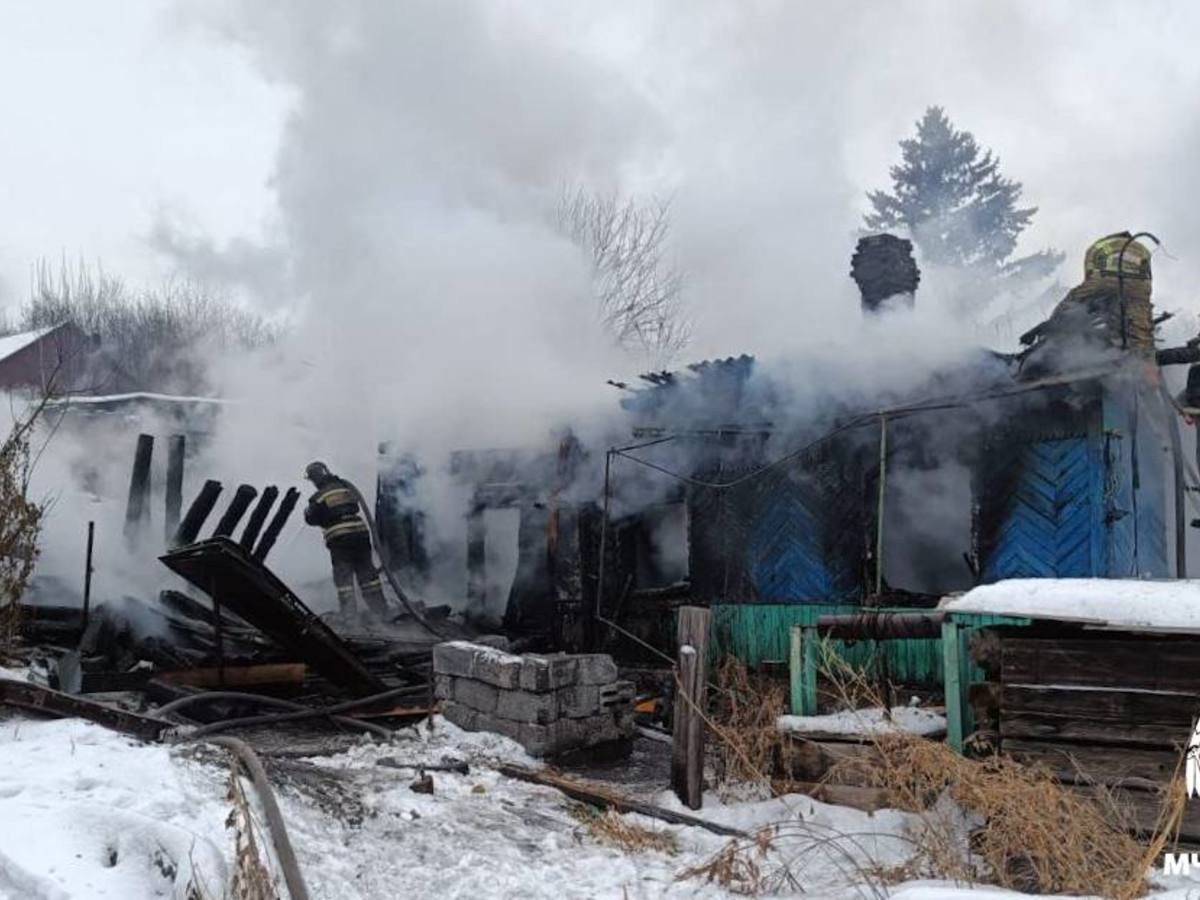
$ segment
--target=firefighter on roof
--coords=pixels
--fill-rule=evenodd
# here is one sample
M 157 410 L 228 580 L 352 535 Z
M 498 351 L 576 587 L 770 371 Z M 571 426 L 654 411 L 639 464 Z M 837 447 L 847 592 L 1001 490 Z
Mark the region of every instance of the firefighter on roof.
M 313 462 L 307 466 L 305 476 L 316 488 L 305 510 L 304 517 L 307 524 L 322 527 L 325 543 L 330 553 L 340 611 L 349 618 L 355 617 L 355 581 L 367 606 L 375 616 L 382 617 L 386 609 L 379 572 L 373 563 L 371 542 L 368 528 L 361 515 L 356 495 L 346 482 L 331 473 L 325 463 Z

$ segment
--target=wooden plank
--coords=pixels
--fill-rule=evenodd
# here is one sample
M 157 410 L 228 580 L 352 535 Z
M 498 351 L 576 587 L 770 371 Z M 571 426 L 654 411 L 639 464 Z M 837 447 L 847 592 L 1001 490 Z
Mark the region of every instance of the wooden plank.
M 159 741 L 165 732 L 175 727 L 171 722 L 137 714 L 67 694 L 28 682 L 0 678 L 0 705 L 8 705 L 56 717 L 82 718 L 111 729 L 149 741 Z
M 1186 730 L 1190 728 L 1200 710 L 1200 693 L 1171 691 L 1121 690 L 1094 690 L 1042 685 L 1004 684 L 1001 690 L 1001 705 L 1003 713 L 1025 713 L 1037 715 L 1135 723 L 1151 723 L 1178 726 Z
M 1069 788 L 1095 799 L 1106 809 L 1115 809 L 1116 813 L 1122 820 L 1121 824 L 1128 830 L 1140 836 L 1153 835 L 1159 828 L 1165 800 L 1164 795 L 1155 791 L 1076 785 Z M 1189 802 L 1185 806 L 1178 834 L 1180 839 L 1186 841 L 1200 841 L 1200 803 Z
M 1111 785 L 1118 785 L 1131 779 L 1161 784 L 1169 782 L 1181 768 L 1181 754 L 1170 750 L 1083 745 L 1019 739 L 1004 739 L 1000 749 L 1021 763 L 1044 765 L 1058 777 L 1068 780 L 1084 780 Z
M 1002 739 L 1015 738 L 1040 739 L 1054 741 L 1078 741 L 1101 745 L 1161 747 L 1169 750 L 1186 739 L 1187 730 L 1171 726 L 1149 723 L 1143 724 L 1048 716 L 1025 713 L 1005 713 L 1001 718 L 999 730 Z
M 639 801 L 610 790 L 583 784 L 551 772 L 536 770 L 513 764 L 501 764 L 497 771 L 508 777 L 556 789 L 573 799 L 604 809 L 613 809 L 620 813 L 637 813 L 678 825 L 702 828 L 716 834 L 734 837 L 749 837 L 747 832 Z
M 778 794 L 803 793 L 823 802 L 870 812 L 888 807 L 888 792 L 885 788 L 834 784 L 787 780 L 773 780 L 772 787 Z
M 1068 685 L 1077 686 L 1106 686 L 1126 689 L 1171 690 L 1200 694 L 1200 641 L 1082 639 L 1055 639 L 1005 638 L 1002 643 L 1002 680 L 1007 683 Z
M 1095 689 L 1005 684 L 1002 689 L 1001 734 L 1006 737 L 1044 738 L 1084 741 L 1097 744 L 1142 745 L 1173 749 L 1186 742 L 1196 715 L 1200 710 L 1200 697 L 1185 693 Z
M 296 686 L 303 682 L 308 668 L 302 663 L 283 663 L 187 669 L 161 673 L 156 677 L 173 684 L 205 688 L 226 687 Z
M 870 743 L 819 741 L 788 735 L 782 742 L 780 761 L 782 770 L 792 778 L 802 781 L 841 784 L 859 784 L 862 780 L 859 773 L 878 768 L 882 761 L 878 749 Z M 839 765 L 842 771 L 831 774 Z
M 803 692 L 802 696 L 804 715 L 818 715 L 817 692 L 818 666 L 818 653 L 820 646 L 820 639 L 815 627 L 805 627 L 801 629 L 802 649 Z

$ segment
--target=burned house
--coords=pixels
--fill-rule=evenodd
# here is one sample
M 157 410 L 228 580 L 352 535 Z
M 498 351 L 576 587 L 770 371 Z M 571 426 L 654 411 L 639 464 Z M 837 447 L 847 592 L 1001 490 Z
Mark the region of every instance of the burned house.
M 957 368 L 929 372 L 918 388 L 850 399 L 833 396 L 799 405 L 770 367 L 746 355 L 641 376 L 636 384 L 616 383 L 627 428 L 608 448 L 584 448 L 570 435 L 541 452 L 457 453 L 450 468 L 465 489 L 467 595 L 503 621 L 504 627 L 546 647 L 607 650 L 637 656 L 646 645 L 669 647 L 675 608 L 684 603 L 712 607 L 722 647 L 751 663 L 786 659 L 787 628 L 830 610 L 933 605 L 948 592 L 1015 577 L 1159 578 L 1184 573 L 1182 478 L 1176 425 L 1157 370 L 1120 355 L 1097 356 L 1097 365 L 1065 371 L 1026 366 L 1024 358 L 980 349 Z M 400 508 L 418 470 L 385 453 L 380 466 L 379 518 L 392 538 L 392 556 L 424 566 L 417 507 Z M 855 268 L 871 275 L 874 292 L 863 313 L 875 314 L 882 290 L 914 290 L 919 276 L 908 269 L 890 281 L 868 264 L 872 246 L 860 246 Z M 940 661 L 915 654 L 898 672 L 920 680 L 937 677 Z M 493 533 L 487 522 L 501 512 L 511 520 L 507 538 Z M 904 263 L 904 247 L 892 243 L 881 248 Z M 494 577 L 503 556 L 512 577 Z

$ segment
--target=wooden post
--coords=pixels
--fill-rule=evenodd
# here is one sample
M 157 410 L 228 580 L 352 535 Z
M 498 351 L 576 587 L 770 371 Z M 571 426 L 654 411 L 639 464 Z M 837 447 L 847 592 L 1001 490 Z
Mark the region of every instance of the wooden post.
M 818 715 L 817 690 L 820 636 L 816 627 L 812 626 L 803 626 L 802 631 L 803 675 L 803 688 L 802 697 L 803 715 Z
M 946 743 L 959 753 L 963 751 L 964 727 L 964 686 L 962 682 L 962 669 L 958 625 L 951 620 L 942 623 L 942 644 L 944 673 L 944 695 L 947 724 Z
M 145 526 L 149 517 L 150 478 L 154 439 L 151 435 L 139 434 L 132 470 L 128 497 L 124 533 L 127 540 L 136 543 L 143 535 Z
M 175 434 L 168 437 L 167 466 L 165 497 L 164 538 L 169 548 L 180 522 L 182 509 L 182 495 L 185 449 L 185 435 Z
M 804 715 L 803 695 L 804 691 L 804 681 L 802 639 L 802 631 L 800 625 L 794 625 L 790 628 L 789 639 L 789 667 L 790 709 L 791 715 Z
M 200 529 L 211 513 L 223 488 L 220 482 L 209 479 L 203 485 L 174 534 L 171 542 L 173 547 L 177 547 L 193 543 L 197 540 Z
M 691 809 L 700 809 L 702 804 L 704 749 L 704 725 L 703 716 L 706 705 L 708 638 L 711 614 L 708 608 L 687 606 L 679 608 L 678 629 L 678 677 L 673 717 L 672 787 L 682 802 Z

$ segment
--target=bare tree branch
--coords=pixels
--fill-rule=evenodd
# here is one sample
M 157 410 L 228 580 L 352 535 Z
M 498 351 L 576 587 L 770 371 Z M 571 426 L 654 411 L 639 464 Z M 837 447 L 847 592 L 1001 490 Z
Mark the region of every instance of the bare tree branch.
M 667 256 L 670 232 L 670 202 L 658 200 L 645 201 L 596 194 L 580 187 L 564 189 L 556 209 L 556 227 L 588 256 L 592 269 L 600 320 L 621 346 L 645 352 L 656 367 L 663 367 L 689 343 L 692 329 L 682 306 L 683 274 Z

